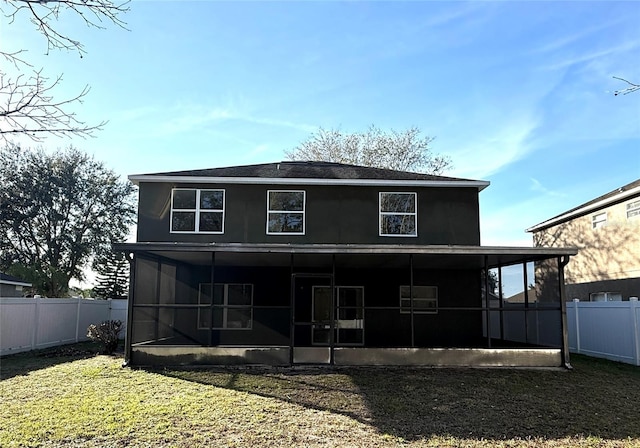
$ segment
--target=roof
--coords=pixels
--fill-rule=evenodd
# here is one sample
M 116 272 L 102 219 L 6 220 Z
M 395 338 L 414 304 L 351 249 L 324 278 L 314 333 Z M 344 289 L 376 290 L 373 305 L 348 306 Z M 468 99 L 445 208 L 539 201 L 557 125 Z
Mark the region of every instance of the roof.
M 632 182 L 569 210 L 531 227 L 526 230 L 528 232 L 536 232 L 542 230 L 605 208 L 612 205 L 631 199 L 635 197 L 640 197 L 640 179 Z
M 296 244 L 262 243 L 258 244 L 242 243 L 187 243 L 165 242 L 140 242 L 136 243 L 113 243 L 113 249 L 117 251 L 150 253 L 195 264 L 211 264 L 211 253 L 216 252 L 216 261 L 242 265 L 242 254 L 250 254 L 249 262 L 258 265 L 262 262 L 269 265 L 289 265 L 291 256 L 296 255 L 296 260 L 302 260 L 311 256 L 326 256 L 329 260 L 333 256 L 340 256 L 343 260 L 367 259 L 371 262 L 377 262 L 386 267 L 390 267 L 394 261 L 407 262 L 412 255 L 416 267 L 445 268 L 483 268 L 486 264 L 490 268 L 528 262 L 539 261 L 553 258 L 577 255 L 577 249 L 573 247 L 560 248 L 554 247 L 516 247 L 494 246 L 380 244 Z
M 129 179 L 135 183 L 146 182 L 214 183 L 309 184 L 317 183 L 328 184 L 359 185 L 374 184 L 379 185 L 396 183 L 400 185 L 453 186 L 475 187 L 482 191 L 490 182 L 411 172 L 318 161 L 284 161 L 264 164 L 237 166 L 146 174 L 130 175 Z
M 3 284 L 8 284 L 18 286 L 32 287 L 32 284 L 25 281 L 16 277 L 7 274 L 1 273 L 0 274 L 0 283 Z

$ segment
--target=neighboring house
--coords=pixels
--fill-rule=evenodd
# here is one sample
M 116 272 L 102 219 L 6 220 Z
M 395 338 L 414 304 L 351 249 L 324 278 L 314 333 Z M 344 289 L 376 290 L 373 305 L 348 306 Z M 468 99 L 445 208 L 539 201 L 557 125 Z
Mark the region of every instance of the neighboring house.
M 579 250 L 578 255 L 572 258 L 565 271 L 567 300 L 577 298 L 581 301 L 618 301 L 640 296 L 640 179 L 639 179 L 534 226 L 526 230 L 532 233 L 535 246 L 553 247 L 576 246 Z
M 557 331 L 553 345 L 543 348 L 511 341 L 487 336 L 486 328 L 494 328 L 503 308 L 489 308 L 481 273 L 493 268 L 552 259 L 562 268 L 574 249 L 480 247 L 479 192 L 490 184 L 486 182 L 321 162 L 285 162 L 277 163 L 129 176 L 139 187 L 137 242 L 114 244 L 114 249 L 132 254 L 128 329 L 125 356 L 130 364 L 205 364 L 248 363 L 283 365 L 319 363 L 346 365 L 397 364 L 465 365 L 560 365 L 569 361 L 560 303 L 547 307 L 545 316 L 555 319 Z M 533 316 L 538 311 L 521 308 L 522 315 Z M 563 284 L 558 278 L 556 284 L 561 292 Z
M 24 294 L 24 288 L 31 288 L 32 284 L 25 281 L 16 277 L 11 276 L 0 272 L 0 297 L 22 297 Z

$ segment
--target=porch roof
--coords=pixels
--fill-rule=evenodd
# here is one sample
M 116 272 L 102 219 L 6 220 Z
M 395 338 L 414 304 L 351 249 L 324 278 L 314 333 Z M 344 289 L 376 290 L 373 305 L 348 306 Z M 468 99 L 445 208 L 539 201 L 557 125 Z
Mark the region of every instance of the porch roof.
M 210 264 L 211 254 L 216 252 L 216 262 L 234 265 L 246 265 L 248 261 L 246 255 L 252 253 L 251 262 L 255 265 L 289 265 L 291 256 L 295 256 L 295 265 L 315 264 L 322 259 L 329 259 L 334 255 L 339 256 L 340 264 L 359 265 L 393 266 L 407 264 L 407 256 L 412 255 L 416 267 L 457 269 L 481 268 L 485 266 L 485 261 L 490 268 L 576 255 L 578 248 L 484 246 L 440 245 L 430 245 L 350 244 L 288 244 L 266 243 L 259 244 L 237 243 L 190 243 L 168 242 L 139 242 L 135 243 L 115 243 L 112 248 L 116 251 L 139 253 L 148 253 L 167 258 L 194 264 Z

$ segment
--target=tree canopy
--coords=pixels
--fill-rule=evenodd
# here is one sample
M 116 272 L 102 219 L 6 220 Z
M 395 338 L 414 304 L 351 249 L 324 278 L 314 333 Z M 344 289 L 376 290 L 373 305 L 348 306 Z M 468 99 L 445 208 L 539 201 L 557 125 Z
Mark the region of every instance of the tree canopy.
M 135 218 L 135 206 L 134 187 L 129 181 L 121 181 L 115 173 L 77 148 L 72 147 L 50 154 L 41 149 L 26 150 L 11 144 L 0 150 L 0 269 L 18 276 L 33 283 L 37 291 L 48 296 L 61 296 L 67 293 L 70 278 L 83 279 L 83 269 L 94 255 L 108 250 L 111 243 L 125 239 Z
M 402 131 L 393 130 L 385 132 L 372 125 L 365 132 L 347 133 L 340 130 L 328 130 L 321 128 L 294 149 L 285 152 L 286 157 L 290 160 L 301 160 L 324 161 L 405 171 L 412 171 L 438 175 L 451 168 L 452 164 L 450 157 L 434 154 L 430 146 L 434 138 L 426 136 L 422 138 L 421 131 L 415 126 Z
M 126 298 L 128 292 L 129 274 L 130 266 L 125 254 L 121 252 L 115 253 L 110 250 L 95 257 L 92 266 L 93 270 L 97 273 L 97 283 L 93 290 L 93 296 L 97 298 L 104 299 Z

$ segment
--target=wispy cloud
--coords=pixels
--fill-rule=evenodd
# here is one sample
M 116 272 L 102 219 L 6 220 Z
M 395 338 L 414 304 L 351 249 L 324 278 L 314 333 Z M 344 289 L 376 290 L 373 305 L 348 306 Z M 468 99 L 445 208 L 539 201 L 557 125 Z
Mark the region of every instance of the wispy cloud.
M 534 118 L 525 118 L 512 122 L 496 131 L 491 135 L 483 138 L 476 135 L 477 142 L 470 145 L 460 151 L 451 152 L 453 158 L 455 175 L 473 178 L 485 178 L 501 170 L 524 157 L 533 150 L 530 139 L 538 124 L 538 120 Z
M 541 182 L 534 178 L 530 178 L 531 182 L 530 190 L 536 192 L 541 193 L 547 196 L 556 197 L 565 197 L 566 194 L 546 188 Z

